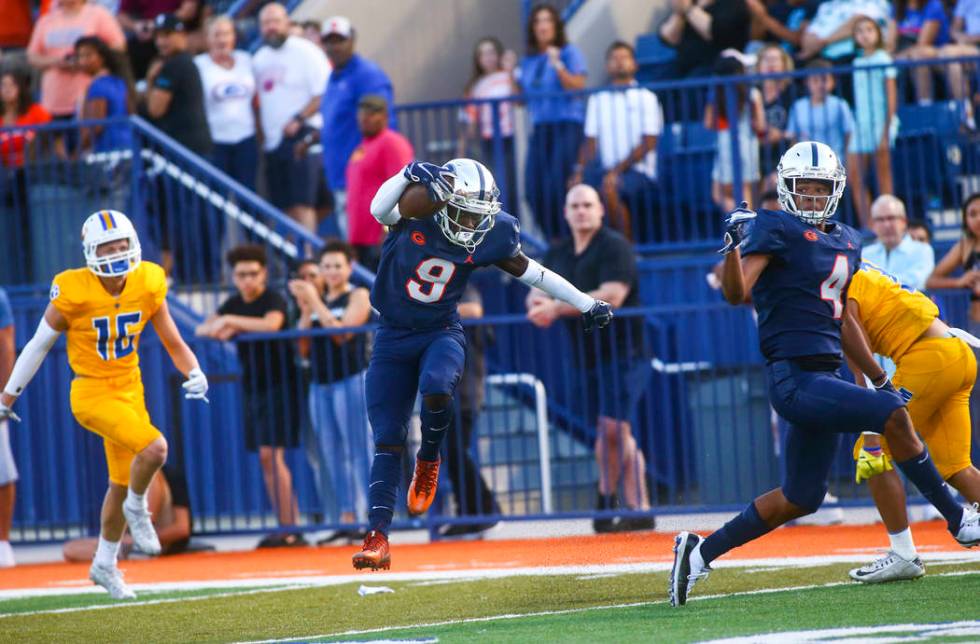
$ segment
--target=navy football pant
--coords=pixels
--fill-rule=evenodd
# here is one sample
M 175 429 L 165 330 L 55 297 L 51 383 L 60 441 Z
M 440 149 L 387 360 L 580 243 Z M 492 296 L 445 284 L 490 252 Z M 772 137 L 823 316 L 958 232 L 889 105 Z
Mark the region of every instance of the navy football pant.
M 827 491 L 829 471 L 838 450 L 840 433 L 857 433 L 863 431 L 882 432 L 885 424 L 894 411 L 905 405 L 900 397 L 889 392 L 865 388 L 843 379 L 838 372 L 822 371 L 806 371 L 791 361 L 776 361 L 768 366 L 768 379 L 770 400 L 777 413 L 789 423 L 784 446 L 785 469 L 782 488 L 786 498 L 796 505 L 812 511 L 818 509 Z
M 411 417 L 417 394 L 453 396 L 464 366 L 466 341 L 461 326 L 457 325 L 429 330 L 417 330 L 381 327 L 375 335 L 372 355 L 366 375 L 366 400 L 376 448 L 369 491 L 369 523 L 372 529 L 387 533 L 394 511 L 398 485 L 401 478 L 401 452 L 405 445 L 408 423 Z

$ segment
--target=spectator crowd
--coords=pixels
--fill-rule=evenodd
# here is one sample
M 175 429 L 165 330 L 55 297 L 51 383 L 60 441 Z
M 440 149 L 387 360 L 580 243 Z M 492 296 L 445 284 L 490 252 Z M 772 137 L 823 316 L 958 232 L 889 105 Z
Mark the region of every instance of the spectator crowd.
M 905 85 L 895 61 L 927 61 L 980 54 L 980 0 L 670 0 L 669 16 L 655 29 L 668 61 L 644 72 L 634 46 L 618 39 L 606 47 L 601 89 L 582 92 L 593 79 L 582 50 L 570 39 L 560 12 L 547 3 L 532 7 L 520 55 L 491 35 L 476 42 L 452 146 L 456 154 L 481 160 L 497 172 L 503 206 L 551 242 L 543 263 L 615 308 L 640 305 L 634 241 L 665 241 L 685 223 L 669 220 L 671 199 L 686 201 L 665 178 L 662 146 L 674 123 L 713 142 L 710 175 L 684 187 L 710 194 L 713 215 L 745 202 L 768 207 L 779 157 L 796 140 L 821 140 L 831 147 L 846 166 L 852 211 L 875 238 L 863 255 L 916 288 L 971 288 L 975 319 L 980 321 L 980 201 L 972 196 L 963 207 L 963 238 L 936 266 L 928 229 L 898 196 L 892 169 L 901 105 L 953 101 L 962 132 L 974 131 L 974 65 L 963 61 L 909 68 Z M 196 330 L 200 336 L 226 341 L 247 333 L 273 333 L 293 327 L 310 333 L 296 342 L 244 341 L 236 344 L 243 373 L 245 446 L 257 454 L 269 500 L 283 529 L 263 542 L 269 546 L 303 543 L 286 449 L 305 445 L 325 514 L 351 525 L 366 520 L 367 473 L 374 450 L 364 408 L 364 376 L 370 344 L 366 333 L 336 332 L 373 321 L 367 290 L 351 281 L 355 263 L 376 270 L 386 232 L 370 214 L 370 201 L 381 184 L 417 155 L 412 143 L 397 127 L 394 83 L 380 66 L 358 52 L 358 27 L 344 16 L 295 25 L 282 4 L 265 2 L 257 14 L 260 45 L 250 54 L 234 20 L 202 0 L 48 0 L 37 9 L 27 0 L 7 0 L 0 12 L 0 126 L 7 128 L 138 115 L 315 234 L 332 236 L 317 256 L 300 262 L 282 294 L 270 282 L 265 246 L 248 244 L 230 249 L 225 260 L 236 291 Z M 646 456 L 632 430 L 632 418 L 651 374 L 642 330 L 630 318 L 614 323 L 608 341 L 571 354 L 589 386 L 580 398 L 582 414 L 595 429 L 598 510 L 626 509 L 632 515 L 596 519 L 597 532 L 652 528 Z M 460 429 L 450 445 L 457 514 L 496 514 L 500 508 L 470 452 L 473 430 L 482 409 L 487 333 L 474 334 L 463 384 Z M 23 238 L 0 261 L 14 267 L 28 262 L 31 220 L 24 167 L 38 141 L 29 129 L 0 132 L 1 196 Z M 111 124 L 68 130 L 51 140 L 52 153 L 62 159 L 131 147 L 131 129 Z M 577 311 L 533 291 L 526 299 L 528 321 L 544 329 L 561 319 L 575 330 Z M 653 92 L 642 80 L 703 78 L 706 86 Z M 479 291 L 466 294 L 460 316 L 483 317 Z M 448 535 L 484 530 L 491 524 L 446 528 Z M 303 375 L 282 379 L 296 363 L 304 366 Z M 519 141 L 522 114 L 528 125 L 526 146 Z M 342 530 L 327 539 L 356 538 L 356 533 Z M 156 215 L 172 227 L 164 206 Z M 5 533 L 0 523 L 0 566 Z

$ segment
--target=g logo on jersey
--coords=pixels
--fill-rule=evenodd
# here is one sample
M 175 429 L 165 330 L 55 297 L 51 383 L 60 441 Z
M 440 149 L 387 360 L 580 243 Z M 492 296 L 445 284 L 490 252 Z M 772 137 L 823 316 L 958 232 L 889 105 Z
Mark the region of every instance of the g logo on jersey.
M 411 240 L 416 244 L 420 246 L 424 246 L 426 242 L 425 236 L 422 232 L 418 231 L 414 231 L 411 235 Z

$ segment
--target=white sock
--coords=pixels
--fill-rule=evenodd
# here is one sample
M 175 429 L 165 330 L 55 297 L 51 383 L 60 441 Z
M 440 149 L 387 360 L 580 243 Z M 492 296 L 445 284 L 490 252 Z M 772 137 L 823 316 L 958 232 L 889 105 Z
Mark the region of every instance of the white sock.
M 889 533 L 889 537 L 891 550 L 907 561 L 913 561 L 917 556 L 917 551 L 912 538 L 912 534 L 909 527 L 904 530 L 894 534 Z
M 126 503 L 132 507 L 145 509 L 147 507 L 146 494 L 138 494 L 134 492 L 132 488 L 129 488 L 127 494 Z
M 118 551 L 120 546 L 120 541 L 112 542 L 107 540 L 100 535 L 96 552 L 94 558 L 94 563 L 101 566 L 105 566 L 116 567 Z

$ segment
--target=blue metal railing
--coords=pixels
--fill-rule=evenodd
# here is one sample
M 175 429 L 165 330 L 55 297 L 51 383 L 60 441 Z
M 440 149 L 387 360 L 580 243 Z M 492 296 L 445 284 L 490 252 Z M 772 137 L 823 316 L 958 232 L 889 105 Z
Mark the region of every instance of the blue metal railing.
M 613 328 L 588 336 L 561 322 L 548 329 L 536 329 L 521 315 L 495 316 L 465 323 L 472 351 L 481 351 L 486 362 L 486 375 L 460 384 L 456 432 L 465 427 L 473 438 L 445 445 L 440 501 L 424 520 L 410 520 L 400 507 L 396 526 L 435 526 L 454 523 L 605 516 L 594 507 L 601 470 L 594 453 L 597 409 L 629 421 L 641 452 L 629 465 L 640 472 L 632 485 L 619 481 L 620 502 L 648 497 L 655 514 L 733 508 L 780 482 L 762 361 L 750 309 L 715 302 L 620 310 Z M 334 395 L 337 384 L 362 375 L 318 356 L 316 345 L 331 346 L 334 335 L 353 333 L 355 342 L 372 334 L 373 327 L 242 335 L 232 344 L 189 339 L 211 381 L 210 405 L 182 399 L 179 376 L 150 330 L 141 345 L 141 361 L 150 415 L 171 444 L 171 463 L 187 475 L 197 534 L 276 530 L 257 455 L 245 447 L 250 410 L 261 408 L 275 421 L 274 432 L 289 429 L 298 437 L 287 455 L 303 529 L 349 527 L 350 522 L 339 520 L 337 489 L 352 489 L 366 481 L 348 480 L 345 487 L 317 474 L 316 435 L 327 430 L 310 414 L 312 397 Z M 100 441 L 71 420 L 67 396 L 70 376 L 60 341 L 17 406 L 24 422 L 11 435 L 21 474 L 14 535 L 21 542 L 59 539 L 95 530 L 106 476 Z M 833 490 L 846 504 L 869 501 L 853 481 L 849 439 L 845 437 L 831 478 Z M 19 344 L 23 344 L 46 302 L 14 292 Z M 953 292 L 939 294 L 949 321 L 965 320 L 969 297 Z M 262 366 L 270 376 L 268 383 L 293 382 L 295 399 L 247 374 Z M 299 339 L 314 343 L 308 362 L 290 360 L 284 350 L 296 352 Z M 349 413 L 366 414 L 363 393 L 345 397 Z M 485 504 L 474 490 L 474 472 L 481 476 L 493 502 Z M 241 363 L 232 348 L 254 347 L 245 353 L 255 364 Z M 418 443 L 410 431 L 405 472 Z M 462 478 L 464 454 L 472 465 L 467 480 Z M 484 399 L 467 394 L 466 387 L 478 387 Z M 630 516 L 630 507 L 615 511 Z

